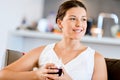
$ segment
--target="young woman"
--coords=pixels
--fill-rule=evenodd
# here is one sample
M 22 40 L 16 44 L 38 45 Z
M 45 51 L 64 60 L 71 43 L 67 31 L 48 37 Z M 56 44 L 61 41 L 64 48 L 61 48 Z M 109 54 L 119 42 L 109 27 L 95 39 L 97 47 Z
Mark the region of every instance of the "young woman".
M 2 70 L 0 72 L 0 80 L 107 80 L 107 73 L 106 64 L 103 56 L 91 48 L 82 44 L 80 41 L 81 39 L 84 35 L 86 31 L 87 23 L 87 11 L 85 6 L 84 5 L 84 4 L 77 0 L 70 0 L 65 2 L 59 7 L 59 9 L 56 18 L 56 22 L 58 26 L 61 30 L 63 37 L 59 42 L 51 44 L 49 44 L 45 46 L 41 46 L 32 50 L 29 52 L 24 56 L 15 62 L 6 67 Z M 51 74 L 54 73 L 58 73 L 59 70 L 57 65 L 56 64 L 59 59 L 60 58 L 62 59 L 61 64 L 62 62 L 62 75 L 60 76 L 57 74 Z M 33 71 L 32 69 L 37 65 L 38 65 L 38 69 Z M 49 61 L 52 59 L 52 62 Z

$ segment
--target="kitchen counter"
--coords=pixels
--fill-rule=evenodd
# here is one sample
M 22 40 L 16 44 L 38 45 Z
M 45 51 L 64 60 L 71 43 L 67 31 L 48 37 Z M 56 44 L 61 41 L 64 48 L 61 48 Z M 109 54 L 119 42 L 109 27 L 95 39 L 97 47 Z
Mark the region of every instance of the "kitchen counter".
M 43 33 L 36 31 L 29 31 L 25 30 L 27 31 L 21 30 L 16 30 L 14 31 L 10 31 L 9 34 L 16 36 L 26 37 L 35 38 L 40 38 L 51 39 L 55 39 L 59 40 L 63 37 L 59 34 L 55 33 L 50 33 L 46 32 L 48 33 Z M 97 43 L 110 44 L 116 45 L 120 45 L 120 39 L 118 38 L 114 38 L 104 37 L 100 39 L 99 39 L 96 37 L 88 36 L 84 36 L 81 41 L 84 42 L 88 42 Z
M 62 35 L 53 33 L 43 33 L 35 31 L 26 31 L 20 30 L 16 30 L 14 31 L 9 31 L 9 38 L 7 48 L 12 49 L 23 51 L 25 52 L 37 47 L 42 45 L 46 45 L 52 43 L 60 41 L 62 37 Z M 81 41 L 84 45 L 91 47 L 103 55 L 103 56 L 113 58 L 120 58 L 120 39 L 114 38 L 110 38 L 104 37 L 100 39 L 99 39 L 95 37 L 88 36 L 84 36 Z

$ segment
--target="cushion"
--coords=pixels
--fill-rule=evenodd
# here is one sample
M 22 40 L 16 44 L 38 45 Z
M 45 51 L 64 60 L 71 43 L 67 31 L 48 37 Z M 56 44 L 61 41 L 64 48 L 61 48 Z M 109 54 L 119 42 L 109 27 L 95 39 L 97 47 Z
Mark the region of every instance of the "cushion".
M 120 59 L 115 59 L 105 58 L 107 66 L 108 76 L 108 80 L 120 80 Z
M 5 62 L 6 62 L 5 66 L 8 65 L 17 60 L 21 57 L 22 57 L 24 53 L 19 51 L 7 49 L 6 52 L 6 57 Z

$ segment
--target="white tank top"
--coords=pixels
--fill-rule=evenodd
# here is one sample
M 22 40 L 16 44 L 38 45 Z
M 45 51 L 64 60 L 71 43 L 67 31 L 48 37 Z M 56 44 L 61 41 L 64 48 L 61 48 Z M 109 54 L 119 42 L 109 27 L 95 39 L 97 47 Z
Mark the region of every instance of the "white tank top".
M 95 50 L 94 50 L 89 47 L 88 48 L 75 58 L 66 64 L 64 65 L 63 63 L 63 66 L 68 74 L 70 75 L 73 80 L 91 80 L 92 78 L 92 76 L 94 68 L 94 58 Z M 53 61 L 56 65 L 57 64 L 59 59 L 55 52 L 53 48 L 54 48 L 55 44 L 54 42 L 54 44 L 50 44 L 45 47 L 42 52 L 39 58 L 39 63 L 38 61 L 39 66 L 40 68 L 40 66 L 45 64 L 51 61 L 52 59 L 52 63 Z

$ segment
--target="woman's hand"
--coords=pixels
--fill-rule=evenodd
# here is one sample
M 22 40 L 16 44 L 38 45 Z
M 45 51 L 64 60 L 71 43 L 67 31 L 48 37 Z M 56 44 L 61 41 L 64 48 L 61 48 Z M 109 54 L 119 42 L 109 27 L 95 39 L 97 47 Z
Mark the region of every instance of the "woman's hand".
M 60 76 L 52 74 L 47 74 L 46 77 L 50 80 L 72 80 L 72 79 L 67 73 L 63 67 L 62 68 L 62 75 Z
M 52 80 L 48 77 L 46 76 L 50 74 L 51 75 L 50 73 L 57 73 L 58 71 L 57 66 L 56 68 L 55 64 L 51 63 L 47 63 L 47 64 L 43 66 L 37 70 L 36 69 L 36 73 L 37 75 L 39 80 Z M 58 75 L 56 74 L 51 74 L 54 75 Z

